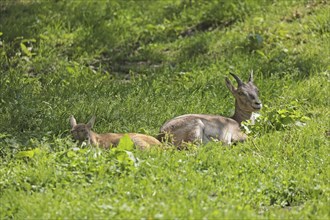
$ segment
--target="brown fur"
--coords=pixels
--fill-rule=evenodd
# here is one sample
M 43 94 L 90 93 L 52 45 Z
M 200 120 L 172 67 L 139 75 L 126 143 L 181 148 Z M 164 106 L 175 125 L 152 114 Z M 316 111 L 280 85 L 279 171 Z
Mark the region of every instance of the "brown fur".
M 95 121 L 95 116 L 86 124 L 81 123 L 77 125 L 75 117 L 71 115 L 70 119 L 70 123 L 72 128 L 71 131 L 74 139 L 80 142 L 80 143 L 84 141 L 88 141 L 88 145 L 89 144 L 97 146 L 104 148 L 108 148 L 115 147 L 119 144 L 120 139 L 126 134 L 120 133 L 115 133 L 97 134 L 91 130 Z M 130 137 L 134 144 L 137 148 L 143 150 L 148 149 L 152 146 L 158 145 L 162 144 L 155 138 L 147 135 L 135 133 L 128 133 L 127 135 Z
M 181 146 L 188 142 L 193 142 L 206 143 L 212 140 L 217 140 L 229 145 L 233 142 L 240 142 L 245 141 L 247 135 L 242 132 L 240 128 L 241 122 L 252 118 L 252 113 L 261 109 L 261 101 L 259 100 L 257 87 L 253 84 L 253 75 L 251 71 L 249 80 L 247 83 L 243 83 L 240 78 L 233 74 L 232 75 L 236 80 L 238 84 L 237 89 L 233 86 L 230 80 L 226 77 L 226 84 L 228 88 L 232 93 L 236 99 L 235 104 L 235 114 L 230 118 L 217 115 L 195 114 L 189 114 L 176 117 L 166 122 L 160 129 L 160 133 L 157 138 L 163 142 L 168 140 L 168 141 L 177 146 Z

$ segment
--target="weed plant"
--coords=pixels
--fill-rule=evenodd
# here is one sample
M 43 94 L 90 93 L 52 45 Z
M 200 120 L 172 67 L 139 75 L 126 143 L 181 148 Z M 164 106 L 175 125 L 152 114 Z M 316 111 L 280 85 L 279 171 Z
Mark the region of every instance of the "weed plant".
M 152 1 L 78 1 L 4 0 L 0 5 L 0 219 L 81 219 L 85 218 L 100 219 L 299 219 L 329 219 L 329 155 L 330 115 L 329 107 L 330 57 L 330 5 L 328 1 L 317 0 L 309 1 L 229 1 L 225 0 L 195 1 L 172 0 Z M 214 141 L 202 146 L 191 145 L 187 150 L 179 151 L 167 145 L 148 151 L 135 150 L 129 139 L 124 139 L 118 148 L 110 150 L 97 149 L 91 146 L 78 146 L 70 137 L 69 117 L 74 114 L 79 121 L 86 121 L 93 115 L 97 116 L 95 132 L 138 132 L 156 136 L 163 122 L 175 116 L 188 113 L 203 113 L 230 116 L 234 109 L 234 100 L 225 86 L 224 79 L 231 70 L 245 80 L 252 69 L 259 89 L 264 106 L 255 125 L 244 124 L 249 137 L 247 142 L 228 147 Z

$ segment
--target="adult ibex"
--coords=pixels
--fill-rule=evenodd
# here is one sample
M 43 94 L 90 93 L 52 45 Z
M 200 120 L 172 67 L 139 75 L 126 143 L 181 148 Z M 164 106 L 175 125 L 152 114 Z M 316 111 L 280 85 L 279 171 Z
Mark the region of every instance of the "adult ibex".
M 120 139 L 125 135 L 121 133 L 115 133 L 97 134 L 91 130 L 95 122 L 95 117 L 92 117 L 88 123 L 86 124 L 81 123 L 77 124 L 76 120 L 73 115 L 70 118 L 70 123 L 72 128 L 71 131 L 73 138 L 81 143 L 85 141 L 92 145 L 101 147 L 106 148 L 116 147 L 119 143 Z M 152 146 L 161 144 L 156 138 L 147 135 L 135 133 L 128 133 L 128 135 L 131 139 L 137 148 L 142 150 L 150 148 Z
M 199 114 L 188 114 L 176 117 L 166 122 L 160 129 L 160 134 L 157 138 L 161 141 L 169 140 L 173 145 L 180 146 L 185 143 L 191 142 L 206 143 L 212 140 L 217 140 L 229 145 L 233 142 L 242 142 L 248 137 L 240 130 L 241 122 L 250 119 L 254 120 L 252 113 L 260 110 L 262 106 L 259 96 L 258 88 L 253 84 L 253 71 L 251 71 L 249 81 L 245 84 L 237 75 L 230 73 L 235 79 L 238 85 L 235 89 L 230 80 L 226 77 L 225 81 L 228 88 L 235 97 L 235 114 L 230 118 L 217 115 Z

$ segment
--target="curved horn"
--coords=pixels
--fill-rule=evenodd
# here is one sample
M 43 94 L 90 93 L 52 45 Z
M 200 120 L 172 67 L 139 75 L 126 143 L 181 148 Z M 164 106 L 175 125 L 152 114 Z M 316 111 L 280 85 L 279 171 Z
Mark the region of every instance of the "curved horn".
M 243 84 L 243 83 L 241 79 L 236 75 L 230 72 L 230 74 L 234 77 L 238 84 L 238 86 L 244 85 Z
M 253 82 L 253 68 L 250 73 L 249 82 Z

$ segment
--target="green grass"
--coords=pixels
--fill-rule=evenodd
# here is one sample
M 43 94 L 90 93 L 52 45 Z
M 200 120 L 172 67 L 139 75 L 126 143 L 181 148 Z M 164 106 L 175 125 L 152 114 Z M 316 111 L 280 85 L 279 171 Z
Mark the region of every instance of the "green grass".
M 0 219 L 7 219 L 81 219 L 85 218 L 146 219 L 329 219 L 329 147 L 330 113 L 329 109 L 330 57 L 330 4 L 326 1 L 190 1 L 169 0 L 163 1 L 39 1 L 16 0 L 0 2 Z M 163 122 L 175 116 L 188 113 L 206 113 L 230 116 L 234 109 L 234 100 L 225 86 L 224 79 L 231 70 L 245 79 L 253 68 L 264 106 L 256 126 L 247 125 L 250 137 L 247 142 L 228 147 L 212 142 L 202 146 L 191 146 L 188 150 L 180 151 L 164 146 L 145 152 L 132 149 L 126 144 L 110 151 L 79 146 L 70 139 L 69 115 L 74 114 L 79 122 L 86 122 L 93 114 L 97 117 L 94 131 L 99 132 L 138 132 L 156 136 Z

